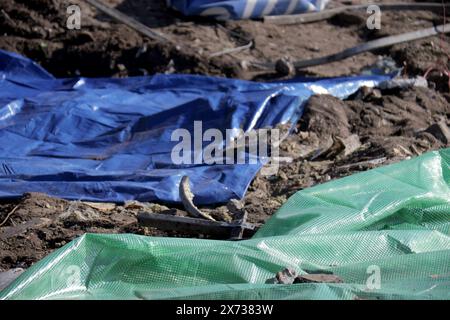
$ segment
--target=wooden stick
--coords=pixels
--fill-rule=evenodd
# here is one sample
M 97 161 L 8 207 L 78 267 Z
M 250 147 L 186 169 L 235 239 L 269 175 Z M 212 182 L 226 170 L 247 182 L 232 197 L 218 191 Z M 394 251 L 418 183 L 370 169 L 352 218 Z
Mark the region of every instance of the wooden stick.
M 138 32 L 154 40 L 162 42 L 170 43 L 174 44 L 173 40 L 168 37 L 162 33 L 156 31 L 151 29 L 143 24 L 119 11 L 104 4 L 100 1 L 96 0 L 85 0 L 85 1 L 99 10 L 105 14 L 118 21 L 128 26 Z
M 10 217 L 19 207 L 19 205 L 16 205 L 7 215 L 5 219 L 4 218 L 3 222 L 0 223 L 0 227 L 1 227 L 7 222 Z

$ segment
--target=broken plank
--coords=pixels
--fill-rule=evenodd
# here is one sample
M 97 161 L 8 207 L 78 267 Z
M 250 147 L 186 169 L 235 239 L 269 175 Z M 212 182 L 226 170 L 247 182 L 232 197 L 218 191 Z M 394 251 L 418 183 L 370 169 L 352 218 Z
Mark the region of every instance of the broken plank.
M 249 223 L 231 223 L 219 221 L 213 221 L 197 218 L 185 217 L 160 214 L 152 214 L 143 212 L 138 215 L 138 222 L 144 226 L 157 228 L 162 230 L 203 234 L 218 238 L 227 239 L 234 235 L 235 235 L 236 228 L 246 230 L 253 233 L 256 232 L 257 226 Z

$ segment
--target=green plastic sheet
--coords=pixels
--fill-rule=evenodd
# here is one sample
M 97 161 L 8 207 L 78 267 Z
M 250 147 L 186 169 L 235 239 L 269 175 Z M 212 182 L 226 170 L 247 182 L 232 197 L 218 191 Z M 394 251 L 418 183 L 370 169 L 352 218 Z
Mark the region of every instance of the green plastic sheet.
M 0 294 L 1 299 L 450 299 L 450 149 L 444 149 L 409 160 L 357 174 L 300 191 L 291 197 L 252 239 L 239 242 L 192 239 L 148 237 L 128 234 L 113 235 L 86 234 L 51 254 L 30 268 Z M 343 279 L 343 283 L 266 284 L 267 280 L 286 267 L 294 269 L 301 274 L 315 272 L 331 272 Z

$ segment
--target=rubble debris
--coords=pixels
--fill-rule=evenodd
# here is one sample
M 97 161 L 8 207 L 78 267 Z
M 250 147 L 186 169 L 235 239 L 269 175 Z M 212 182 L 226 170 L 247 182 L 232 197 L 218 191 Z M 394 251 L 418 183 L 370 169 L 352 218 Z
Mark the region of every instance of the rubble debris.
M 219 221 L 232 222 L 234 218 L 233 218 L 228 209 L 227 206 L 221 205 L 223 206 L 213 207 L 214 208 L 203 207 L 201 210 L 203 213 L 208 215 L 215 219 L 217 221 Z
M 193 203 L 194 194 L 191 192 L 189 182 L 189 177 L 187 176 L 183 176 L 180 182 L 179 189 L 180 198 L 187 212 L 196 217 L 202 217 L 209 220 L 214 221 L 216 220 L 208 214 L 201 211 L 196 207 Z
M 287 76 L 294 75 L 295 73 L 295 68 L 291 58 L 289 57 L 285 57 L 278 59 L 275 63 L 275 69 L 279 74 L 283 76 Z
M 245 228 L 247 221 L 248 213 L 242 208 L 240 212 L 234 216 L 236 217 L 233 223 L 237 225 L 231 230 L 230 239 L 231 240 L 239 240 L 243 238 L 243 233 L 244 235 Z
M 15 19 L 3 21 L 4 36 L 0 40 L 1 49 L 17 52 L 35 60 L 59 77 L 72 77 L 73 74 L 92 77 L 111 77 L 161 73 L 172 70 L 172 61 L 177 72 L 239 77 L 249 80 L 256 77 L 250 71 L 238 75 L 230 66 L 237 60 L 248 66 L 254 60 L 273 61 L 287 52 L 297 58 L 307 57 L 319 51 L 325 54 L 338 50 L 340 42 L 356 43 L 360 41 L 379 37 L 381 32 L 361 33 L 358 25 L 344 27 L 337 21 L 317 26 L 331 37 L 324 41 L 313 32 L 317 27 L 309 25 L 281 28 L 265 25 L 255 21 L 235 22 L 226 25 L 249 33 L 255 40 L 255 49 L 241 52 L 235 56 L 226 55 L 212 61 L 194 59 L 184 51 L 167 50 L 171 47 L 156 45 L 120 24 L 100 22 L 83 9 L 83 30 L 90 30 L 92 37 L 84 35 L 78 37 L 76 32 L 65 32 L 65 25 L 57 26 L 60 0 L 44 1 L 49 6 L 37 6 L 22 2 L 7 0 L 1 13 L 7 13 Z M 306 161 L 324 140 L 333 142 L 332 136 L 342 134 L 334 131 L 328 138 L 318 132 L 316 127 L 308 128 L 307 121 L 301 121 L 297 126 L 299 133 L 293 135 L 281 147 L 294 161 L 280 167 L 278 176 L 264 177 L 260 175 L 251 183 L 249 191 L 243 199 L 250 222 L 263 223 L 294 193 L 301 189 L 356 172 L 421 154 L 442 147 L 442 141 L 430 132 L 422 133 L 437 120 L 436 115 L 449 115 L 447 79 L 441 79 L 429 77 L 430 88 L 411 87 L 393 92 L 381 92 L 376 88 L 368 88 L 365 97 L 352 97 L 338 105 L 334 112 L 335 116 L 345 113 L 349 118 L 343 127 L 328 118 L 320 124 L 324 128 L 347 128 L 348 134 L 357 133 L 365 147 L 342 159 Z M 46 228 L 33 229 L 8 239 L 0 250 L 0 267 L 5 268 L 31 265 L 60 246 L 85 232 L 119 233 L 123 232 L 159 236 L 184 236 L 176 233 L 140 227 L 135 223 L 132 227 L 125 226 L 116 219 L 107 225 L 101 220 L 69 225 L 60 220 Z M 442 54 L 436 37 L 403 45 L 397 45 L 384 52 L 393 56 L 399 65 L 404 66 L 403 75 L 410 78 L 424 74 L 430 63 Z M 54 198 L 38 203 L 26 202 L 12 215 L 0 229 L 20 224 L 38 215 L 52 219 L 67 209 L 69 202 Z M 216 52 L 240 43 L 226 36 L 214 43 L 210 39 L 209 27 L 199 24 L 181 22 L 181 27 L 185 27 L 185 36 L 175 35 L 181 45 L 192 41 L 191 37 L 200 38 L 205 53 Z M 371 65 L 376 56 L 369 53 L 330 65 L 305 69 L 305 75 L 319 77 L 358 73 L 363 65 Z M 393 16 L 383 16 L 383 36 L 406 31 L 409 22 L 427 17 L 421 23 L 425 27 L 440 19 L 443 15 L 410 12 Z M 116 216 L 134 219 L 138 210 L 153 212 L 187 216 L 186 211 L 144 202 L 145 210 L 140 207 L 125 209 L 120 204 L 108 216 L 108 220 Z M 150 4 L 144 3 L 129 7 L 124 11 L 145 23 L 155 17 L 140 15 L 139 10 Z M 28 28 L 27 20 L 29 16 L 47 35 L 40 35 Z M 16 204 L 15 200 L 2 205 L 1 222 Z M 162 10 L 152 10 L 159 12 L 155 22 L 163 24 L 168 15 Z M 207 209 L 208 213 L 219 221 L 223 218 L 212 213 L 225 211 L 223 207 Z M 173 27 L 169 25 L 159 29 L 170 36 Z M 127 73 L 117 73 L 117 64 L 124 64 Z M 23 17 L 14 17 L 16 6 Z M 381 68 L 384 74 L 396 69 L 392 68 Z M 396 117 L 382 117 L 385 111 Z M 448 42 L 442 42 L 443 50 L 448 49 Z M 73 45 L 81 41 L 86 42 L 83 46 Z M 278 36 L 285 30 L 288 37 Z M 325 103 L 338 104 L 325 98 Z M 334 37 L 337 32 L 343 37 Z M 175 31 L 179 30 L 178 22 Z
M 295 278 L 294 283 L 343 283 L 344 281 L 339 277 L 335 275 L 331 274 L 302 274 L 304 275 L 300 275 Z
M 380 157 L 382 158 L 372 159 L 364 161 L 357 162 L 344 165 L 338 167 L 338 169 L 348 169 L 354 167 L 364 166 L 371 165 L 379 165 L 385 162 L 388 159 L 385 157 Z
M 136 200 L 129 200 L 125 202 L 123 208 L 124 206 L 124 209 L 134 210 L 136 209 L 141 210 L 146 208 L 146 204 L 140 202 Z
M 429 126 L 425 131 L 431 134 L 437 139 L 441 141 L 445 144 L 450 144 L 450 130 L 445 121 L 446 120 L 442 120 Z
M 233 216 L 238 216 L 242 215 L 245 209 L 244 210 L 244 205 L 242 201 L 235 199 L 231 199 L 227 204 L 227 208 L 229 211 Z
M 82 202 L 78 201 L 74 201 L 69 204 L 68 208 L 59 215 L 58 220 L 70 222 L 74 223 L 81 222 L 86 222 L 100 219 L 101 217 L 100 213 L 93 208 L 94 207 L 88 206 L 82 207 Z
M 405 89 L 411 87 L 422 87 L 427 88 L 428 86 L 428 82 L 426 78 L 419 76 L 419 77 L 408 79 L 399 78 L 395 78 L 391 80 L 381 82 L 377 87 L 381 89 L 382 90 L 401 89 Z
M 353 153 L 361 147 L 360 137 L 356 134 L 352 134 L 345 138 L 337 137 L 334 140 L 333 144 L 326 152 L 326 158 L 331 158 L 346 157 Z
M 339 277 L 329 272 L 325 273 L 320 273 L 316 272 L 307 274 L 298 274 L 298 272 L 290 268 L 286 268 L 281 271 L 277 273 L 275 277 L 267 280 L 266 283 L 271 284 L 286 284 L 309 283 L 343 283 L 343 280 Z
M 362 100 L 366 101 L 369 100 L 373 100 L 382 98 L 382 94 L 380 90 L 378 88 L 368 87 L 365 86 L 361 88 L 354 94 L 354 99 L 357 100 Z
M 112 203 L 93 202 L 89 202 L 83 201 L 83 204 L 87 205 L 95 209 L 99 210 L 103 212 L 109 212 L 115 209 L 116 208 L 116 204 Z
M 229 239 L 236 236 L 236 229 L 238 228 L 241 235 L 244 231 L 248 231 L 252 235 L 257 229 L 257 225 L 244 222 L 235 222 L 231 223 L 220 221 L 212 221 L 199 218 L 184 217 L 164 214 L 152 214 L 144 212 L 138 213 L 138 221 L 142 226 L 157 228 L 163 230 L 177 231 L 183 233 L 190 233 L 207 235 L 213 238 L 224 239 Z
M 286 268 L 278 272 L 275 277 L 267 280 L 266 283 L 269 284 L 293 284 L 298 274 L 294 269 Z
M 146 205 L 146 210 L 147 210 L 152 213 L 159 213 L 170 209 L 167 206 L 155 203 L 148 203 L 147 207 Z

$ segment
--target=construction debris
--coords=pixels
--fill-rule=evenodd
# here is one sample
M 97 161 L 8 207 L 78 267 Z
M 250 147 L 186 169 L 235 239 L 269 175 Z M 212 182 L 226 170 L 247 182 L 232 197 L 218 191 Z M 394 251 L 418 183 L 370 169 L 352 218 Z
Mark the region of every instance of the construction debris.
M 292 58 L 288 57 L 278 59 L 275 63 L 275 70 L 282 76 L 291 76 L 295 74 L 295 68 L 293 63 Z
M 152 214 L 143 212 L 138 215 L 138 221 L 142 226 L 157 228 L 161 230 L 178 232 L 183 233 L 199 234 L 206 235 L 212 238 L 223 239 L 242 239 L 243 232 L 248 230 L 249 236 L 256 232 L 257 226 L 249 223 L 240 221 L 231 223 L 219 221 L 212 221 L 203 219 L 170 215 L 164 214 Z
M 428 87 L 428 83 L 426 78 L 422 77 L 418 77 L 410 79 L 396 78 L 395 78 L 391 80 L 381 82 L 377 87 L 383 90 L 396 89 L 404 89 L 412 87 L 422 87 L 426 88 Z
M 242 201 L 235 199 L 231 199 L 227 204 L 227 208 L 232 215 L 235 216 L 242 215 L 245 210 L 244 207 L 244 203 L 243 205 Z
M 84 200 L 83 204 L 87 205 L 95 209 L 105 212 L 109 212 L 115 209 L 116 208 L 116 204 L 112 203 L 93 202 L 85 202 Z
M 296 277 L 296 278 L 293 283 L 343 283 L 344 281 L 339 277 L 335 275 L 331 274 L 304 274 Z
M 143 210 L 145 207 L 146 209 L 146 204 L 140 202 L 136 200 L 129 200 L 124 203 L 124 207 L 125 209 L 134 210 L 134 209 Z
M 216 220 L 208 214 L 201 211 L 196 207 L 193 203 L 194 194 L 192 193 L 190 189 L 189 178 L 188 176 L 183 176 L 180 182 L 179 189 L 180 198 L 187 212 L 191 214 L 196 217 L 202 217 L 209 220 L 214 221 Z
M 2 31 L 0 49 L 19 53 L 44 66 L 49 73 L 31 62 L 31 71 L 19 73 L 19 77 L 38 73 L 44 77 L 43 90 L 32 97 L 10 97 L 11 89 L 21 81 L 7 76 L 12 65 L 6 58 L 3 97 L 7 106 L 2 129 L 4 156 L 2 163 L 3 191 L 0 206 L 0 269 L 29 268 L 29 273 L 1 297 L 13 298 L 78 297 L 157 298 L 175 296 L 211 298 L 210 287 L 202 295 L 197 284 L 219 284 L 217 297 L 232 295 L 236 280 L 251 279 L 247 284 L 239 282 L 239 297 L 252 297 L 343 298 L 442 297 L 449 291 L 433 278 L 449 276 L 444 252 L 449 248 L 438 232 L 446 222 L 441 213 L 448 212 L 445 174 L 448 167 L 448 151 L 436 151 L 450 144 L 448 78 L 448 45 L 444 31 L 435 26 L 436 36 L 353 57 L 354 52 L 344 51 L 350 58 L 337 63 L 300 70 L 295 61 L 320 55 L 324 56 L 368 40 L 388 40 L 406 31 L 446 24 L 441 9 L 449 4 L 430 4 L 433 12 L 383 13 L 383 29 L 364 32 L 367 18 L 361 13 L 341 13 L 349 8 L 328 11 L 336 17 L 328 23 L 284 27 L 258 21 L 232 21 L 220 24 L 184 19 L 166 10 L 161 2 L 92 0 L 86 2 L 108 5 L 106 14 L 133 28 L 114 23 L 82 2 L 82 30 L 66 31 L 63 0 L 43 0 L 34 5 L 24 1 L 5 0 L 0 12 Z M 148 133 L 158 132 L 164 126 L 185 128 L 200 117 L 209 128 L 253 130 L 271 128 L 296 113 L 304 115 L 293 119 L 286 131 L 290 136 L 273 144 L 281 153 L 270 157 L 280 166 L 268 177 L 261 173 L 242 183 L 246 170 L 227 177 L 226 170 L 194 174 L 199 166 L 187 163 L 174 171 L 168 156 L 168 140 L 150 147 Z M 53 146 L 32 145 L 29 151 L 14 159 L 25 138 L 45 137 L 45 142 L 54 142 L 71 115 L 75 115 L 75 129 L 63 134 L 62 142 Z M 396 280 L 372 294 L 364 289 L 367 268 L 375 259 L 382 269 L 382 277 Z M 38 120 L 48 114 L 50 104 L 61 93 L 70 95 L 68 101 L 57 104 L 57 110 L 67 106 L 71 109 L 38 126 Z M 47 186 L 40 190 L 56 197 L 37 196 L 21 200 L 23 192 L 9 193 L 36 183 L 40 178 Z M 348 175 L 405 159 L 405 169 L 399 164 L 375 172 L 372 180 Z M 167 109 L 178 96 L 188 111 L 175 122 Z M 82 266 L 79 289 L 67 283 L 67 266 Z M 188 85 L 181 91 L 174 91 L 175 75 L 182 73 L 227 77 L 223 80 L 189 75 L 182 81 Z M 47 111 L 17 122 L 22 110 L 36 110 L 40 97 Z M 28 128 L 12 146 L 9 124 Z M 96 103 L 85 100 L 91 87 L 101 90 L 102 99 Z M 65 79 L 59 89 L 48 92 L 51 74 Z M 414 240 L 399 251 L 395 242 L 383 240 L 400 237 Z M 349 76 L 344 83 L 330 87 L 329 77 Z M 19 91 L 28 93 L 39 87 L 35 79 Z M 118 127 L 111 126 L 111 110 L 119 110 Z M 183 237 L 248 241 L 243 242 L 187 240 Z M 75 112 L 76 92 L 83 92 L 81 108 Z M 168 95 L 147 96 L 156 88 L 167 89 Z M 288 286 L 268 286 L 263 283 L 279 270 L 272 282 Z M 120 85 L 143 74 L 126 91 Z M 295 85 L 303 76 L 314 77 L 304 86 Z M 421 249 L 418 259 L 403 252 L 416 252 L 409 244 Z M 259 62 L 273 62 L 257 71 L 251 66 Z M 223 104 L 237 112 L 230 116 L 220 110 Z M 135 129 L 114 135 L 128 122 Z M 425 8 L 423 4 L 407 3 L 400 8 Z M 118 281 L 111 291 L 111 279 L 123 278 L 124 269 L 127 281 Z M 344 176 L 350 176 L 335 184 L 319 185 Z M 84 163 L 94 163 L 86 173 L 79 170 Z M 151 114 L 144 114 L 146 105 L 156 105 Z M 233 148 L 250 146 L 242 138 Z M 91 147 L 98 138 L 102 142 L 98 151 Z M 415 157 L 429 151 L 422 162 L 416 162 Z M 108 116 L 102 120 L 99 114 L 104 105 Z M 113 99 L 107 100 L 106 89 L 113 89 Z M 426 237 L 416 237 L 415 224 Z M 92 116 L 81 118 L 82 112 L 93 110 Z M 365 250 L 376 242 L 378 252 Z M 135 146 L 143 152 L 140 157 L 132 152 Z M 255 105 L 256 117 L 246 117 Z M 72 133 L 89 134 L 71 140 Z M 66 196 L 77 188 L 85 193 Z M 124 116 L 129 101 L 131 118 Z M 366 44 L 356 47 L 361 52 L 368 50 Z M 30 178 L 31 168 L 36 167 L 37 174 Z M 96 135 L 95 124 L 105 133 Z M 67 93 L 67 86 L 81 86 Z M 90 277 L 101 269 L 102 277 Z M 52 258 L 37 262 L 52 252 Z M 406 266 L 399 274 L 396 265 Z M 79 158 L 80 165 L 69 162 Z M 49 133 L 38 128 L 51 128 Z M 353 79 L 362 79 L 357 86 Z
M 297 271 L 294 270 L 289 268 L 286 268 L 281 271 L 278 272 L 275 277 L 267 280 L 266 283 L 269 284 L 293 284 L 295 280 L 295 279 L 298 275 Z
M 345 138 L 337 137 L 334 140 L 333 144 L 327 152 L 326 158 L 346 157 L 359 149 L 361 146 L 360 138 L 357 134 L 353 134 Z
M 294 270 L 290 268 L 286 268 L 281 271 L 277 273 L 275 277 L 267 280 L 266 283 L 271 284 L 285 284 L 308 283 L 343 283 L 343 280 L 339 277 L 331 273 L 317 273 L 303 274 L 299 274 Z
M 444 119 L 442 119 L 442 120 L 438 122 L 433 124 L 424 131 L 430 133 L 435 137 L 435 138 L 441 141 L 445 144 L 450 144 L 450 130 L 446 123 Z

